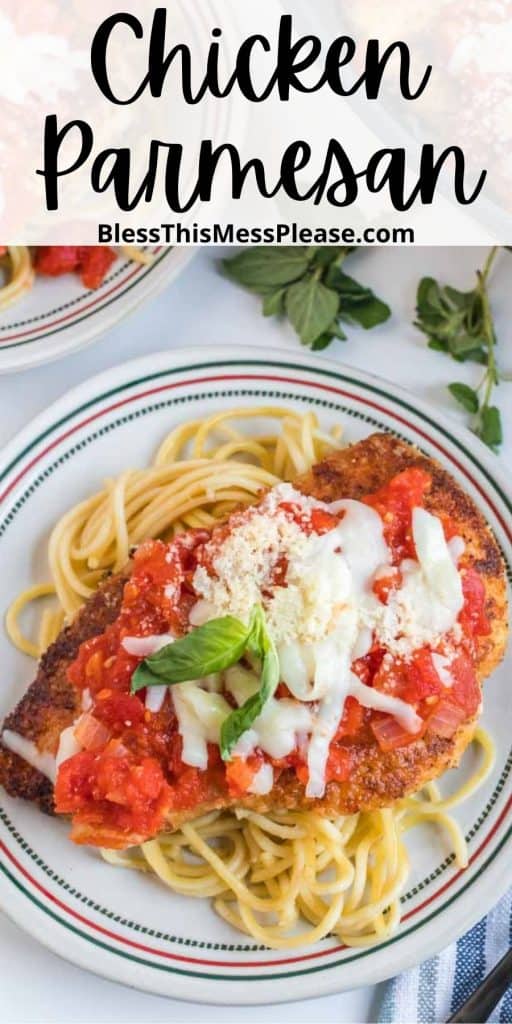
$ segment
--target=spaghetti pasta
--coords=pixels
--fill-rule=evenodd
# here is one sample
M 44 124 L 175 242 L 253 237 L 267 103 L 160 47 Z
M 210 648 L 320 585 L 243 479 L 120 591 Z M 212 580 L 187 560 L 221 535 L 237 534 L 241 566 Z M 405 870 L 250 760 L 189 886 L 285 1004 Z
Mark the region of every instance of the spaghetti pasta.
M 421 824 L 434 823 L 447 833 L 458 867 L 467 867 L 467 844 L 458 823 L 447 813 L 474 793 L 491 771 L 494 759 L 493 743 L 487 733 L 478 727 L 473 741 L 481 751 L 480 764 L 469 780 L 450 797 L 443 800 L 435 783 L 429 783 L 420 794 L 398 801 L 392 808 L 329 819 L 313 811 L 284 811 L 265 815 L 246 810 L 212 813 L 182 826 L 181 831 L 150 841 L 130 852 L 102 851 L 103 858 L 113 865 L 153 874 L 175 893 L 213 900 L 215 911 L 232 926 L 271 948 L 286 949 L 312 944 L 332 933 L 348 946 L 363 946 L 382 941 L 396 930 L 400 920 L 400 899 L 409 878 L 409 858 L 403 835 Z
M 443 799 L 435 783 L 429 783 L 421 793 L 397 802 L 390 808 L 329 819 L 314 811 L 281 811 L 265 814 L 239 809 L 213 812 L 128 852 L 101 851 L 110 864 L 153 874 L 174 892 L 212 900 L 217 913 L 236 929 L 277 950 L 312 943 L 329 934 L 336 934 L 342 942 L 355 947 L 381 941 L 398 928 L 401 898 L 410 870 L 404 834 L 424 822 L 434 822 L 448 833 L 458 866 L 468 864 L 464 836 L 449 812 L 479 786 L 493 766 L 493 744 L 485 732 L 477 728 L 474 738 L 483 752 L 479 769 L 454 795 Z M 128 469 L 68 512 L 54 528 L 48 545 L 52 582 L 29 589 L 13 603 L 6 619 L 10 638 L 24 653 L 38 654 L 91 595 L 106 572 L 121 570 L 128 560 L 131 547 L 148 538 L 170 539 L 190 527 L 210 527 L 227 516 L 236 506 L 252 503 L 261 490 L 305 472 L 341 441 L 340 431 L 323 432 L 313 411 L 304 415 L 279 407 L 237 408 L 177 426 L 165 439 L 148 469 Z M 38 645 L 25 637 L 17 620 L 30 601 L 55 594 L 58 602 L 57 612 L 45 608 Z M 245 432 L 246 422 L 257 422 L 260 432 Z
M 6 252 L 0 260 L 0 267 L 5 273 L 5 283 L 0 288 L 0 311 L 15 303 L 32 287 L 34 279 L 34 272 L 29 248 L 24 246 L 12 246 L 6 248 Z

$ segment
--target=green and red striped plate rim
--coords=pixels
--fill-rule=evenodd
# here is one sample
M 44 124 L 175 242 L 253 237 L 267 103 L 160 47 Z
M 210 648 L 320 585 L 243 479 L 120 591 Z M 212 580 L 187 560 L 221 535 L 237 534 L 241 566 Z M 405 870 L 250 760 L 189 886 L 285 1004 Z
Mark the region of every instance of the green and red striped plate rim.
M 121 256 L 113 265 L 102 284 L 94 291 L 87 290 L 75 275 L 69 274 L 53 279 L 36 276 L 32 289 L 15 304 L 0 312 L 0 373 L 16 371 L 60 358 L 85 346 L 149 298 L 154 297 L 179 274 L 193 254 L 194 249 L 154 246 L 147 249 L 153 258 L 150 264 L 135 263 Z
M 255 946 L 216 922 L 211 910 L 156 889 L 153 883 L 93 862 L 89 852 L 69 847 L 62 823 L 48 823 L 33 809 L 6 798 L 0 813 L 0 900 L 5 911 L 51 949 L 74 962 L 116 980 L 155 992 L 198 1001 L 253 1003 L 310 997 L 379 981 L 432 955 L 476 922 L 512 882 L 511 750 L 505 733 L 497 738 L 497 764 L 491 783 L 471 804 L 471 814 L 463 822 L 470 849 L 470 867 L 463 873 L 433 845 L 404 899 L 402 924 L 397 934 L 373 949 L 344 949 L 337 940 L 326 940 L 314 948 L 275 952 Z M 343 422 L 349 440 L 380 430 L 390 430 L 434 456 L 459 479 L 479 504 L 496 532 L 509 567 L 512 547 L 510 491 L 495 459 L 477 441 L 412 396 L 383 381 L 326 360 L 257 349 L 244 352 L 226 347 L 159 353 L 116 368 L 81 385 L 33 422 L 6 449 L 0 470 L 0 553 L 13 547 L 19 517 L 30 516 L 36 541 L 38 509 L 45 506 L 45 490 L 58 483 L 62 513 L 81 496 L 68 491 L 66 484 L 74 461 L 86 476 L 85 495 L 98 484 L 97 463 L 107 452 L 121 470 L 138 459 L 136 437 L 141 439 L 140 465 L 147 457 L 148 442 L 156 448 L 165 431 L 183 420 L 232 406 L 272 404 L 314 409 L 324 423 Z M 507 707 L 507 666 L 492 687 L 497 731 Z M 186 928 L 155 926 L 150 901 L 166 902 L 170 922 L 175 909 Z M 109 895 L 120 874 L 128 897 L 124 912 Z M 147 908 L 140 901 L 141 883 L 147 886 Z M 41 843 L 41 828 L 53 838 Z M 131 901 L 129 885 L 138 886 Z

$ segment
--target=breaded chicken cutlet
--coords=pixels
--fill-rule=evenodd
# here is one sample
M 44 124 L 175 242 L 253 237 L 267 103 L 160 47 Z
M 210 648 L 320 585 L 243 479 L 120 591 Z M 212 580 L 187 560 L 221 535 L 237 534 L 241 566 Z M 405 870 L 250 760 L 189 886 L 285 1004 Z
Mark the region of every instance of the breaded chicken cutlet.
M 212 809 L 237 805 L 263 810 L 312 807 L 324 813 L 346 814 L 387 806 L 457 764 L 473 733 L 479 710 L 474 700 L 467 704 L 465 714 L 452 730 L 429 727 L 429 698 L 433 708 L 441 698 L 433 687 L 427 695 L 424 688 L 414 705 L 424 718 L 421 734 L 395 747 L 379 742 L 377 724 L 390 715 L 363 708 L 352 732 L 337 734 L 338 748 L 349 753 L 342 759 L 345 769 L 327 779 L 322 797 L 308 797 L 305 776 L 292 758 L 272 758 L 274 781 L 269 793 L 250 792 L 226 783 L 224 765 L 216 765 L 206 792 L 199 787 L 191 807 L 172 799 L 157 830 L 174 830 L 184 821 Z M 463 572 L 472 571 L 481 581 L 483 597 L 480 620 L 484 614 L 487 627 L 477 630 L 472 640 L 472 657 L 479 686 L 500 662 L 504 654 L 508 631 L 506 585 L 503 563 L 496 540 L 472 500 L 441 466 L 401 440 L 386 434 L 376 434 L 363 441 L 333 453 L 293 484 L 297 492 L 329 504 L 344 499 L 360 502 L 380 491 L 404 472 L 412 470 L 427 474 L 430 481 L 423 500 L 424 509 L 450 523 L 450 534 L 463 538 Z M 4 730 L 31 742 L 39 752 L 56 756 L 62 731 L 72 725 L 83 712 L 82 693 L 68 678 L 69 667 L 77 657 L 84 642 L 100 635 L 117 619 L 122 605 L 124 588 L 134 569 L 132 564 L 122 573 L 107 579 L 41 659 L 36 677 L 23 699 L 5 721 Z M 49 814 L 55 812 L 54 783 L 5 744 L 0 745 L 0 782 L 11 796 L 32 801 Z M 126 829 L 126 843 L 113 831 L 99 829 L 84 818 L 74 837 L 81 842 L 100 842 L 117 846 L 127 845 L 145 837 Z M 173 764 L 164 767 L 165 783 L 174 791 Z M 124 750 L 130 739 L 123 737 Z

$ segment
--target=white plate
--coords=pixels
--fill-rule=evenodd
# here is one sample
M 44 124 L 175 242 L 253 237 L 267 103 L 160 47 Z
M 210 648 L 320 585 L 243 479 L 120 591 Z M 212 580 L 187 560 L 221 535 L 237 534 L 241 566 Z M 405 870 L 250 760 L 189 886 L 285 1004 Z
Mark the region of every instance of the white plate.
M 325 940 L 313 948 L 275 952 L 255 946 L 217 918 L 208 903 L 171 895 L 156 881 L 109 867 L 91 850 L 74 847 L 66 839 L 66 825 L 43 817 L 35 808 L 5 797 L 0 812 L 0 902 L 9 915 L 48 947 L 73 962 L 112 979 L 156 993 L 204 1002 L 252 1004 L 308 998 L 377 982 L 432 955 L 474 924 L 512 883 L 510 711 L 511 655 L 486 685 L 484 723 L 493 733 L 497 749 L 496 768 L 484 787 L 456 812 L 469 842 L 470 865 L 464 873 L 455 868 L 444 838 L 431 828 L 410 837 L 412 872 L 399 933 L 376 949 L 343 949 L 337 940 Z M 476 440 L 409 395 L 384 382 L 335 363 L 288 352 L 219 348 L 214 357 L 208 348 L 151 355 L 94 378 L 67 395 L 25 429 L 6 449 L 0 468 L 0 604 L 4 609 L 23 585 L 46 576 L 44 552 L 50 526 L 61 513 L 99 486 L 103 478 L 130 465 L 144 465 L 166 432 L 181 421 L 234 405 L 287 404 L 301 410 L 314 409 L 326 425 L 342 422 L 347 440 L 356 440 L 375 430 L 392 430 L 441 460 L 476 500 L 496 532 L 509 566 L 511 557 L 511 490 L 500 474 L 499 462 Z M 1 712 L 6 712 L 20 696 L 33 674 L 33 666 L 3 641 Z M 442 784 L 450 788 L 471 769 L 471 751 L 460 769 Z
M 147 247 L 154 259 L 148 266 L 132 262 L 121 256 L 112 266 L 101 286 L 93 292 L 82 285 L 77 275 L 67 274 L 57 278 L 50 278 L 36 275 L 33 287 L 13 305 L 0 312 L 0 373 L 18 371 L 60 358 L 87 345 L 146 300 L 154 297 L 176 277 L 191 259 L 195 249 L 182 247 Z

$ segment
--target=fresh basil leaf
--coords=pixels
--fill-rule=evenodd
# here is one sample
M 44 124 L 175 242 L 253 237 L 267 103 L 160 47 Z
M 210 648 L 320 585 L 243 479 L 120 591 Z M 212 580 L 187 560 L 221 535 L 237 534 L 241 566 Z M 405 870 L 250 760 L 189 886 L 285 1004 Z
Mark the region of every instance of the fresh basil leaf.
M 166 684 L 170 685 L 196 679 L 223 670 L 239 661 L 247 648 L 249 631 L 241 621 L 231 616 L 211 620 L 143 661 L 132 677 L 131 691 L 135 692 L 146 686 Z
M 263 298 L 262 311 L 264 316 L 267 317 L 275 315 L 280 315 L 284 313 L 284 301 L 286 293 L 286 288 L 280 288 L 271 292 Z
M 239 708 L 231 713 L 224 722 L 221 728 L 221 756 L 223 760 L 229 760 L 232 752 L 238 741 L 245 732 L 249 730 L 262 711 L 266 703 L 274 693 L 279 683 L 280 673 L 279 659 L 273 642 L 267 630 L 263 611 L 259 605 L 253 611 L 251 618 L 251 626 L 248 647 L 261 661 L 261 670 L 260 685 L 258 693 L 254 694 Z
M 500 410 L 494 406 L 482 408 L 480 422 L 476 430 L 477 434 L 486 445 L 496 452 L 503 440 L 503 434 Z
M 339 298 L 336 292 L 326 287 L 314 273 L 302 280 L 297 282 L 289 287 L 286 296 L 286 312 L 289 319 L 304 345 L 310 345 L 330 327 L 338 314 Z
M 477 392 L 469 386 L 463 383 L 455 382 L 449 385 L 448 389 L 457 402 L 465 409 L 469 412 L 474 414 L 478 412 L 479 406 L 479 398 Z
M 275 288 L 295 281 L 306 272 L 313 256 L 308 247 L 282 246 L 258 246 L 244 250 L 235 256 L 223 261 L 224 270 L 228 277 L 240 284 L 257 292 L 261 289 Z

